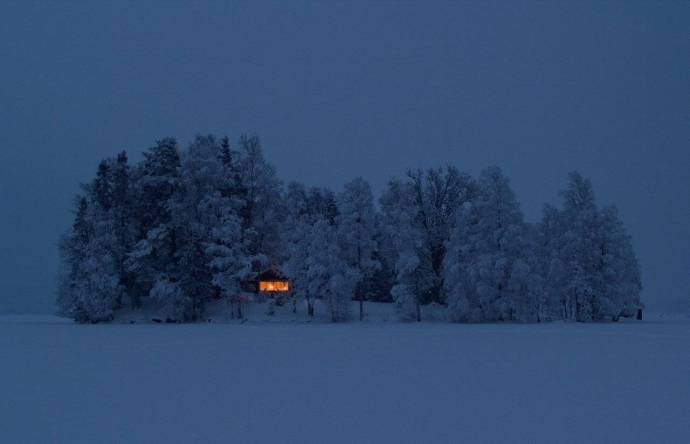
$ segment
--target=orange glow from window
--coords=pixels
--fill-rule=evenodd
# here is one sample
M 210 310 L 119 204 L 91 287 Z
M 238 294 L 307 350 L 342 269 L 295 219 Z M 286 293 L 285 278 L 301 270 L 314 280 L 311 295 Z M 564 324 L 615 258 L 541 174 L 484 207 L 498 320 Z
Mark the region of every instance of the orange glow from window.
M 289 285 L 288 281 L 259 281 L 259 290 L 262 292 L 285 292 L 289 291 Z

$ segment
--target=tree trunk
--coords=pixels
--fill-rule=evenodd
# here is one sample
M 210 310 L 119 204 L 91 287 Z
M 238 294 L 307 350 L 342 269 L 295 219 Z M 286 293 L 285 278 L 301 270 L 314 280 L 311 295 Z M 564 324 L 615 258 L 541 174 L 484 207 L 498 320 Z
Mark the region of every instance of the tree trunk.
M 308 315 L 309 317 L 313 317 L 314 315 L 314 309 L 313 304 L 311 300 L 308 300 Z
M 417 322 L 421 322 L 421 307 L 419 302 L 417 300 L 416 304 L 416 308 Z
M 360 292 L 359 301 L 359 320 L 362 321 L 363 321 L 364 316 L 363 301 L 363 296 Z

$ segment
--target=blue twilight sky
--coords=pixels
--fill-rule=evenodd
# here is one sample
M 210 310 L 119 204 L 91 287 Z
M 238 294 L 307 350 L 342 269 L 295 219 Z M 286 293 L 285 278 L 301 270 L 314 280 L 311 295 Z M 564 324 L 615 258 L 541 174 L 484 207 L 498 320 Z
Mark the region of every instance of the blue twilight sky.
M 617 203 L 642 263 L 646 304 L 656 307 L 684 297 L 690 307 L 690 2 L 343 2 L 43 2 L 3 1 L 0 6 L 0 311 L 51 311 L 58 235 L 70 225 L 69 203 L 80 182 L 91 178 L 100 159 L 126 148 L 135 161 L 154 140 L 171 134 L 185 144 L 198 132 L 226 133 L 235 138 L 244 130 L 260 134 L 267 156 L 284 179 L 337 188 L 356 175 L 368 179 L 378 193 L 389 178 L 411 167 L 427 167 L 450 163 L 473 174 L 489 164 L 499 164 L 509 175 L 529 221 L 538 220 L 544 202 L 556 203 L 568 171 L 576 169 L 592 179 L 601 203 Z

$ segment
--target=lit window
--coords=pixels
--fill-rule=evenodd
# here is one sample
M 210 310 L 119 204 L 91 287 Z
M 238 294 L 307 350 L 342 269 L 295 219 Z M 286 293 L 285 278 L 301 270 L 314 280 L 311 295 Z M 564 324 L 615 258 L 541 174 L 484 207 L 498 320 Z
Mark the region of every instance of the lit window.
M 259 290 L 262 292 L 285 292 L 289 291 L 289 285 L 288 281 L 259 281 Z

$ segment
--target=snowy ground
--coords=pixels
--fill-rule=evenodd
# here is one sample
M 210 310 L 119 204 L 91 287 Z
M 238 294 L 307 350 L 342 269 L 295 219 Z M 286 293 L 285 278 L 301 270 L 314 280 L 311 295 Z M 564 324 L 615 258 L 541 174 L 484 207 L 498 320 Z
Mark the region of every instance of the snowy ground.
M 0 442 L 315 442 L 470 442 L 690 442 L 690 320 L 677 318 L 612 324 L 480 325 L 453 325 L 442 323 L 402 324 L 391 322 L 373 322 L 332 325 L 323 323 L 273 322 L 179 325 L 74 325 L 53 317 L 0 317 Z

